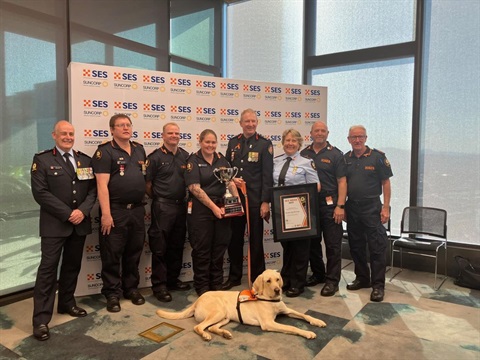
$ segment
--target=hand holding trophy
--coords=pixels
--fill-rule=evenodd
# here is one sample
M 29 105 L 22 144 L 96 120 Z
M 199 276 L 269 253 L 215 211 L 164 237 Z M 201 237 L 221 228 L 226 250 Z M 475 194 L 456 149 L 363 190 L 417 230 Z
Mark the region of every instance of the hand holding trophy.
M 219 181 L 225 183 L 226 191 L 223 197 L 225 212 L 224 217 L 228 217 L 243 216 L 244 214 L 243 208 L 240 200 L 238 196 L 232 195 L 228 188 L 228 185 L 237 174 L 239 169 L 236 167 L 230 168 L 224 167 L 214 168 L 213 172 L 215 176 Z

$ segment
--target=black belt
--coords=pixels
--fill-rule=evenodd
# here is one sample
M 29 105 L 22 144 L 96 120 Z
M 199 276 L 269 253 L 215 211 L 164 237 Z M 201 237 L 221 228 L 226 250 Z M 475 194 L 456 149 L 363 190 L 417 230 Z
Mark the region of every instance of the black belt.
M 177 200 L 173 199 L 170 199 L 157 197 L 156 199 L 155 197 L 155 202 L 162 203 L 178 205 L 184 204 L 185 203 L 184 199 Z
M 146 204 L 141 202 L 139 203 L 111 203 L 110 206 L 111 208 L 124 209 L 130 210 L 144 205 Z

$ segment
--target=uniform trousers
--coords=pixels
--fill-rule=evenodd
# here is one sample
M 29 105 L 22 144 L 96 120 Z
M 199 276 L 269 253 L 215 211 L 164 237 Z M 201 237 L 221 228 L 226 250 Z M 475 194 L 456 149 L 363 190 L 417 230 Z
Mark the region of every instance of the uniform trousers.
M 341 273 L 341 261 L 342 259 L 341 250 L 343 231 L 342 223 L 336 224 L 333 216 L 335 205 L 327 205 L 321 203 L 319 207 L 319 216 L 321 233 L 319 238 L 312 239 L 310 247 L 310 266 L 314 276 L 318 279 L 322 279 L 325 277 L 325 282 L 337 285 L 339 284 Z M 323 261 L 323 255 L 321 243 L 322 236 L 325 243 L 326 256 L 327 260 L 326 273 L 325 270 L 325 265 Z
M 260 206 L 256 207 L 249 207 L 250 233 L 249 238 L 250 254 L 251 282 L 253 283 L 258 276 L 265 270 L 265 258 L 263 242 L 263 233 L 264 227 L 263 220 L 260 216 Z M 228 251 L 229 260 L 230 260 L 229 280 L 235 283 L 241 281 L 243 270 L 245 233 L 246 227 L 246 214 L 245 216 L 235 217 L 232 218 L 232 236 Z
M 41 261 L 37 273 L 34 291 L 34 299 L 33 326 L 35 327 L 41 324 L 48 324 L 52 317 L 57 286 L 57 271 L 63 248 L 63 256 L 58 283 L 58 307 L 66 309 L 76 305 L 74 294 L 76 288 L 78 275 L 80 271 L 84 244 L 86 236 L 79 236 L 74 229 L 72 233 L 69 237 L 41 237 Z
M 194 198 L 192 201 L 192 213 L 187 215 L 187 219 L 189 238 L 192 249 L 192 263 L 194 274 L 194 287 L 197 293 L 210 290 L 217 290 L 221 287 L 223 280 L 224 255 L 228 247 L 231 235 L 231 219 L 227 218 L 221 219 L 216 218 L 212 211 Z
M 115 204 L 111 204 L 111 214 L 113 218 L 114 224 L 109 235 L 103 236 L 100 232 L 100 251 L 102 263 L 102 267 L 101 274 L 103 283 L 102 292 L 106 297 L 113 296 L 121 297 L 122 291 L 124 295 L 129 296 L 133 291 L 137 290 L 139 282 L 139 273 L 138 268 L 140 259 L 143 249 L 145 237 L 145 229 L 144 220 L 145 210 L 143 205 L 128 209 L 124 206 L 119 206 Z
M 285 287 L 292 288 L 303 289 L 305 285 L 310 251 L 310 245 L 311 239 L 304 240 L 282 241 L 281 244 L 283 248 L 283 267 L 282 265 L 281 273 Z
M 356 279 L 363 283 L 367 283 L 371 282 L 373 288 L 384 288 L 385 284 L 387 237 L 386 229 L 381 222 L 381 218 L 380 214 L 382 206 L 381 202 L 379 198 L 359 201 L 348 200 L 346 204 L 347 220 L 347 228 L 350 251 L 354 264 L 354 270 L 356 275 Z M 367 262 L 367 243 L 370 256 L 370 269 Z
M 151 210 L 151 225 L 148 231 L 149 239 L 149 246 L 152 253 L 152 272 L 151 277 L 152 289 L 155 293 L 167 285 L 172 285 L 176 284 L 182 268 L 183 262 L 183 255 L 186 233 L 186 204 L 182 201 L 175 202 L 174 200 L 163 199 L 160 201 L 157 199 L 152 202 Z

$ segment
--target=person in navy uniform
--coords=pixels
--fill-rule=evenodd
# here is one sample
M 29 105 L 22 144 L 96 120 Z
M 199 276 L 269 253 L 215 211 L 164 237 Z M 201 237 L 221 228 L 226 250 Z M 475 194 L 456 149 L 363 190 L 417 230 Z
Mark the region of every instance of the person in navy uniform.
M 341 263 L 342 257 L 341 250 L 343 231 L 342 221 L 344 220 L 345 213 L 344 209 L 346 198 L 347 188 L 345 159 L 342 152 L 327 141 L 329 133 L 328 127 L 323 121 L 317 121 L 312 125 L 310 134 L 313 142 L 301 151 L 301 155 L 314 161 L 322 188 L 319 194 L 319 216 L 321 233 L 319 239 L 312 239 L 310 246 L 310 266 L 313 274 L 307 281 L 306 286 L 314 286 L 325 281 L 325 284 L 320 292 L 322 296 L 332 296 L 337 292 L 341 274 Z M 323 234 L 325 245 L 327 262 L 326 271 L 323 256 L 321 243 Z
M 217 179 L 214 173 L 215 168 L 225 167 L 229 169 L 230 165 L 223 155 L 216 152 L 217 142 L 217 136 L 213 130 L 207 129 L 202 131 L 199 137 L 200 150 L 190 156 L 187 161 L 187 169 L 185 175 L 185 181 L 190 193 L 187 219 L 189 238 L 192 249 L 192 257 L 194 276 L 194 288 L 199 296 L 210 290 L 220 290 L 223 280 L 223 271 L 224 255 L 227 249 L 231 235 L 231 218 L 224 218 L 225 210 L 223 197 L 226 191 L 225 184 Z M 228 189 L 233 196 L 239 196 L 236 187 L 231 180 L 228 184 Z
M 275 157 L 273 174 L 274 186 L 286 186 L 316 183 L 319 192 L 321 188 L 317 172 L 313 161 L 302 156 L 299 151 L 302 145 L 303 141 L 302 137 L 298 131 L 294 129 L 288 129 L 283 132 L 282 137 L 282 143 L 285 154 Z M 284 282 L 285 294 L 288 297 L 296 297 L 303 293 L 307 275 L 310 246 L 310 239 L 284 241 L 280 242 L 283 248 L 283 265 L 281 270 L 281 274 Z
M 40 206 L 41 261 L 38 270 L 34 289 L 33 332 L 35 338 L 42 341 L 50 338 L 48 325 L 52 317 L 57 286 L 57 271 L 63 249 L 63 255 L 58 284 L 58 297 L 57 312 L 75 317 L 83 317 L 87 315 L 86 311 L 76 305 L 74 294 L 80 269 L 86 235 L 92 232 L 90 212 L 96 200 L 96 190 L 90 157 L 78 151 L 73 150 L 75 137 L 74 128 L 68 121 L 60 120 L 55 124 L 52 134 L 56 146 L 52 149 L 34 155 L 31 171 L 31 185 L 33 197 Z
M 263 238 L 264 220 L 268 222 L 270 215 L 270 191 L 273 184 L 272 174 L 273 170 L 273 147 L 271 142 L 256 132 L 258 121 L 256 112 L 251 109 L 246 109 L 241 113 L 240 122 L 243 132 L 229 141 L 226 153 L 226 157 L 232 167 L 238 167 L 238 173 L 234 180 L 235 184 L 239 186 L 245 181 L 249 205 L 249 215 L 250 231 L 249 235 L 251 278 L 252 283 L 265 269 Z M 240 285 L 243 272 L 244 246 L 244 238 L 246 222 L 246 216 L 232 218 L 232 238 L 229 245 L 228 254 L 230 265 L 228 280 L 223 284 L 222 289 L 227 290 L 235 286 Z M 243 194 L 239 195 L 245 208 L 245 200 Z
M 112 312 L 117 312 L 121 310 L 119 299 L 122 293 L 125 298 L 131 300 L 134 305 L 143 305 L 145 300 L 138 290 L 139 278 L 138 266 L 143 249 L 145 237 L 145 230 L 144 217 L 145 211 L 143 202 L 146 190 L 145 176 L 146 172 L 146 154 L 142 145 L 130 140 L 133 134 L 132 129 L 132 122 L 127 114 L 117 114 L 111 117 L 109 124 L 113 139 L 99 146 L 92 160 L 94 171 L 96 177 L 101 220 L 100 237 L 100 252 L 102 263 L 101 275 L 103 283 L 102 294 L 107 298 L 107 311 Z
M 186 235 L 186 188 L 184 176 L 188 156 L 188 152 L 178 146 L 180 139 L 180 129 L 176 123 L 171 122 L 164 125 L 162 134 L 163 145 L 150 154 L 147 159 L 147 171 L 146 184 L 147 194 L 152 197 L 151 216 L 151 224 L 148 231 L 149 243 L 152 254 L 152 270 L 151 279 L 153 294 L 160 301 L 169 303 L 172 299 L 169 290 L 189 290 L 191 286 L 178 280 L 183 262 L 183 252 Z
M 353 149 L 345 154 L 347 169 L 347 200 L 346 205 L 348 238 L 350 250 L 355 267 L 355 280 L 347 285 L 347 290 L 357 290 L 363 288 L 373 287 L 370 299 L 377 302 L 383 301 L 384 295 L 386 264 L 387 238 L 386 230 L 383 224 L 389 220 L 390 212 L 391 187 L 389 178 L 393 175 L 390 164 L 384 153 L 366 146 L 367 134 L 365 127 L 361 125 L 356 125 L 351 127 L 349 131 L 348 140 Z M 370 268 L 368 267 L 366 249 L 367 243 L 370 255 Z M 383 192 L 383 206 L 380 198 Z

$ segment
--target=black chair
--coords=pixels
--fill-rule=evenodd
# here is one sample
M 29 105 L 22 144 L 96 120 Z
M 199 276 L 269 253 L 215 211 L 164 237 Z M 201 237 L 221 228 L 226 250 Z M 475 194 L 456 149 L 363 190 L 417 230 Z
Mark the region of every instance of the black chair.
M 440 289 L 447 277 L 447 212 L 442 209 L 427 207 L 406 207 L 403 211 L 401 223 L 401 229 L 400 238 L 392 241 L 391 258 L 391 268 L 393 268 L 394 262 L 394 253 L 400 253 L 400 270 L 391 277 L 390 281 L 398 275 L 403 269 L 403 253 L 426 257 L 435 258 L 435 279 L 433 288 L 436 290 Z M 444 248 L 444 263 L 445 267 L 444 272 L 444 276 L 440 285 L 436 288 L 437 280 L 437 276 L 439 252 L 440 248 Z

